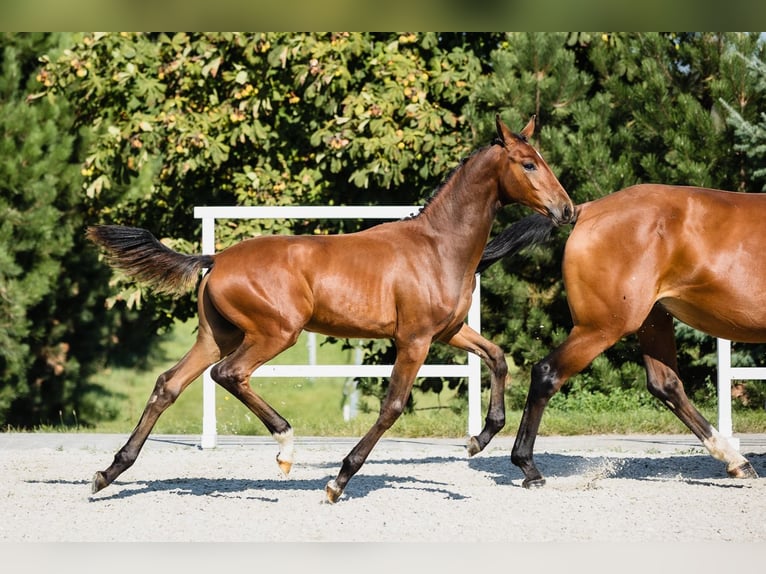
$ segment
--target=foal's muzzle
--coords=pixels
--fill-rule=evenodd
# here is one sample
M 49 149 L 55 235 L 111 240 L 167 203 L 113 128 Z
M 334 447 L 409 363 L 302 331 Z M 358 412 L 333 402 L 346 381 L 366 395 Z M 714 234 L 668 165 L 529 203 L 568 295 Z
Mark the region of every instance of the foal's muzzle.
M 576 211 L 571 204 L 567 204 L 560 209 L 548 209 L 548 215 L 554 222 L 558 226 L 576 222 Z

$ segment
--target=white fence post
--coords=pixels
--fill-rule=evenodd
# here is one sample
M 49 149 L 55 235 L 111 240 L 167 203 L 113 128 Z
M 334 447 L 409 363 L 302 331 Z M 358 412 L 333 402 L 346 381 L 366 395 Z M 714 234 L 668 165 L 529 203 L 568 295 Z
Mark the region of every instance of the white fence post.
M 731 367 L 731 341 L 725 339 L 717 338 L 717 367 L 718 379 L 717 383 L 718 399 L 718 429 L 721 434 L 729 439 L 735 448 L 739 448 L 739 439 L 733 436 L 733 430 L 731 408 L 731 385 L 733 380 L 766 380 L 766 368 L 752 367 Z
M 418 213 L 422 206 L 247 206 L 225 207 L 194 207 L 194 217 L 202 220 L 202 249 L 205 254 L 215 254 L 215 223 L 217 219 L 398 219 Z M 252 373 L 251 377 L 298 377 L 309 378 L 332 377 L 389 377 L 394 365 L 271 365 L 267 363 Z M 481 429 L 481 362 L 478 356 L 468 352 L 467 365 L 435 364 L 424 364 L 418 372 L 418 377 L 468 377 L 468 434 L 477 435 Z M 203 375 L 203 430 L 200 443 L 201 448 L 214 448 L 217 444 L 217 431 L 215 407 L 215 385 L 208 368 Z M 480 285 L 478 275 L 467 322 L 475 330 L 480 333 Z
M 731 363 L 731 341 L 719 338 L 717 341 L 717 363 L 718 375 L 717 379 L 718 411 L 718 429 L 721 434 L 727 438 L 733 438 L 733 430 L 731 410 L 731 384 L 733 377 Z
M 215 383 L 210 374 L 211 367 L 204 371 L 203 378 L 203 401 L 202 434 L 200 444 L 201 448 L 214 448 L 217 444 L 217 426 L 215 406 Z M 211 218 L 202 218 L 202 234 L 201 245 L 203 254 L 215 254 L 215 219 Z

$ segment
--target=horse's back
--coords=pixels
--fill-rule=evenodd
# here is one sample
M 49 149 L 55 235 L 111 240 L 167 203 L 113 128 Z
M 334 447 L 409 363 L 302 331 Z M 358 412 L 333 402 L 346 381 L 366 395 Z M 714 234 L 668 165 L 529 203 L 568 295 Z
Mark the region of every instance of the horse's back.
M 742 250 L 743 246 L 755 255 L 759 254 L 766 238 L 766 226 L 760 225 L 766 216 L 766 194 L 752 194 L 724 191 L 700 187 L 642 184 L 632 186 L 579 206 L 578 219 L 567 246 L 583 243 L 588 245 L 601 244 L 612 246 L 629 243 L 641 247 L 655 241 L 662 243 L 667 249 L 691 244 L 708 248 L 710 252 L 721 251 Z

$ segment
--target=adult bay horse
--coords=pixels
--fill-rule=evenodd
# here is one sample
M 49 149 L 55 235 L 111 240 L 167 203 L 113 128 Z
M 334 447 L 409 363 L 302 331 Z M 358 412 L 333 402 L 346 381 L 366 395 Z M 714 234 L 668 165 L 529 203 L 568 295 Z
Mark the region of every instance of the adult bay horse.
M 712 336 L 743 342 L 766 342 L 766 305 L 762 302 L 766 281 L 766 195 L 738 193 L 694 187 L 647 184 L 633 186 L 576 207 L 576 223 L 566 242 L 563 261 L 563 280 L 574 325 L 567 339 L 533 367 L 530 388 L 512 452 L 512 461 L 525 473 L 524 486 L 540 486 L 545 482 L 533 459 L 533 447 L 544 410 L 549 400 L 569 378 L 586 368 L 595 358 L 626 335 L 636 333 L 645 365 L 648 391 L 664 403 L 696 435 L 713 457 L 724 462 L 730 477 L 758 478 L 752 466 L 705 418 L 687 399 L 678 371 L 673 317 Z M 546 239 L 553 227 L 548 221 L 532 215 L 508 227 L 487 245 L 478 269 L 482 270 L 509 253 Z
M 182 292 L 196 282 L 203 267 L 208 269 L 198 288 L 199 331 L 193 347 L 174 367 L 160 375 L 138 424 L 107 470 L 96 472 L 92 485 L 94 494 L 109 485 L 134 462 L 160 414 L 211 364 L 211 377 L 242 402 L 260 419 L 279 445 L 278 464 L 286 475 L 293 462 L 293 430 L 289 423 L 251 389 L 250 376 L 255 369 L 295 343 L 302 329 L 342 338 L 391 338 L 397 351 L 388 391 L 376 422 L 344 459 L 338 475 L 325 486 L 329 502 L 338 501 L 351 477 L 360 469 L 380 437 L 397 420 L 407 401 L 417 373 L 433 341 L 438 340 L 480 356 L 491 372 L 491 396 L 483 430 L 468 443 L 472 453 L 482 450 L 504 423 L 504 387 L 507 368 L 502 350 L 464 324 L 475 283 L 475 271 L 498 209 L 511 202 L 518 202 L 560 224 L 569 222 L 574 212 L 572 202 L 539 153 L 528 142 L 535 128 L 534 116 L 520 134 L 513 134 L 498 117 L 496 142 L 470 156 L 451 175 L 414 218 L 384 223 L 360 232 L 333 236 L 272 236 L 249 239 L 213 255 L 184 255 L 166 248 L 144 229 L 116 226 L 95 226 L 88 229 L 89 238 L 106 250 L 111 263 L 135 279 L 167 292 Z

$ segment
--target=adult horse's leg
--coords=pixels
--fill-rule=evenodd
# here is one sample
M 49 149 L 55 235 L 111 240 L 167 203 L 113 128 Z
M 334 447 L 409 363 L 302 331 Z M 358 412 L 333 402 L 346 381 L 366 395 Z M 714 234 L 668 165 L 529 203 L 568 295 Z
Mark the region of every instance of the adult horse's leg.
M 294 436 L 292 426 L 279 413 L 252 389 L 250 381 L 252 372 L 266 362 L 294 344 L 298 337 L 300 330 L 287 337 L 266 337 L 256 333 L 247 334 L 238 348 L 211 370 L 211 377 L 245 405 L 258 417 L 277 442 L 280 448 L 276 458 L 278 465 L 286 476 L 292 468 L 294 452 Z
M 478 355 L 485 363 L 490 371 L 490 398 L 484 427 L 479 435 L 470 437 L 468 445 L 468 455 L 472 456 L 482 451 L 495 435 L 505 426 L 505 407 L 504 394 L 507 375 L 507 363 L 502 349 L 482 336 L 466 324 L 463 324 L 457 334 L 446 342 L 453 346 Z
M 385 431 L 390 428 L 402 413 L 409 397 L 415 378 L 420 367 L 425 361 L 431 341 L 430 340 L 412 341 L 406 346 L 397 345 L 397 355 L 392 372 L 387 393 L 381 405 L 380 413 L 376 421 L 371 428 L 343 460 L 341 468 L 336 478 L 328 482 L 326 486 L 326 494 L 329 502 L 334 503 L 340 498 L 349 480 L 362 466 L 373 448 Z
M 620 338 L 621 333 L 607 334 L 602 328 L 592 329 L 578 325 L 573 328 L 568 338 L 554 351 L 533 366 L 530 387 L 511 456 L 512 462 L 521 469 L 525 476 L 523 487 L 542 486 L 546 483 L 533 461 L 533 449 L 544 410 L 549 400 L 563 385 L 568 379 L 588 366 L 598 355 L 611 346 Z
M 660 305 L 656 304 L 638 333 L 647 376 L 647 386 L 650 393 L 661 401 L 696 435 L 713 457 L 726 463 L 727 472 L 730 476 L 738 478 L 757 478 L 757 474 L 750 463 L 728 442 L 690 402 L 684 390 L 682 381 L 678 375 L 677 357 L 672 316 Z

